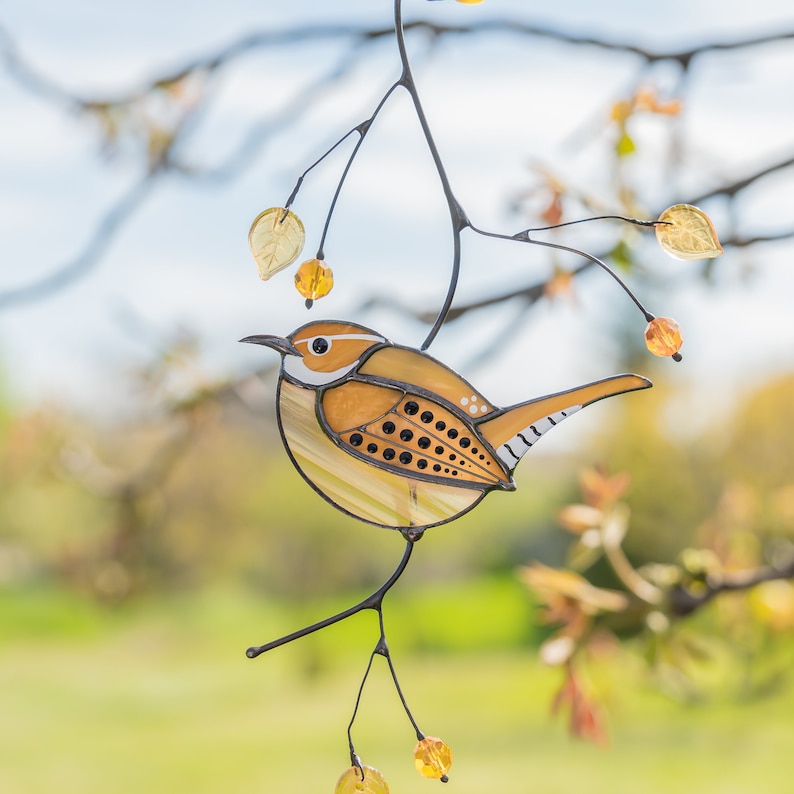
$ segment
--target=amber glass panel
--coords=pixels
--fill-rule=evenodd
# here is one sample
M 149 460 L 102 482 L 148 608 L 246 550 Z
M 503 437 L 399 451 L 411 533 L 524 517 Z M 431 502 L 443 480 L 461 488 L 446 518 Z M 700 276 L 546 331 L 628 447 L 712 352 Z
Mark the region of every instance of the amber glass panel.
M 651 385 L 647 379 L 634 375 L 620 375 L 557 394 L 530 401 L 504 410 L 502 414 L 491 420 L 484 421 L 479 428 L 485 438 L 496 448 L 516 434 L 531 426 L 535 422 L 548 416 L 575 406 L 585 406 L 600 399 L 633 390 L 646 388 Z
M 463 378 L 439 362 L 417 351 L 398 347 L 388 347 L 374 352 L 359 369 L 359 373 L 373 375 L 395 381 L 411 384 L 440 397 L 451 403 L 474 419 L 486 415 L 494 410 L 493 406 Z
M 285 441 L 297 467 L 306 479 L 330 501 L 343 510 L 367 522 L 393 528 L 423 527 L 446 522 L 466 511 L 482 498 L 483 491 L 438 483 L 421 481 L 382 469 L 347 453 L 331 440 L 317 420 L 315 405 L 316 392 L 283 381 L 280 388 L 279 413 Z

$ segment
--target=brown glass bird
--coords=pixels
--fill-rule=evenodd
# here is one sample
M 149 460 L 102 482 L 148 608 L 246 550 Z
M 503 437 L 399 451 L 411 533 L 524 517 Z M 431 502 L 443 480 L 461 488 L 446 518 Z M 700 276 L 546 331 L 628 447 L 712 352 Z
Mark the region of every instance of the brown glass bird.
M 421 350 L 396 345 L 372 329 L 351 322 L 317 321 L 306 324 L 285 338 L 271 335 L 248 336 L 240 341 L 268 346 L 283 356 L 278 388 L 278 421 L 284 444 L 296 468 L 314 489 L 340 510 L 372 524 L 402 530 L 406 537 L 417 538 L 425 528 L 451 521 L 471 509 L 491 490 L 515 490 L 512 473 L 521 458 L 545 432 L 585 406 L 612 395 L 651 387 L 649 379 L 627 373 L 501 409 L 492 404 L 462 377 Z

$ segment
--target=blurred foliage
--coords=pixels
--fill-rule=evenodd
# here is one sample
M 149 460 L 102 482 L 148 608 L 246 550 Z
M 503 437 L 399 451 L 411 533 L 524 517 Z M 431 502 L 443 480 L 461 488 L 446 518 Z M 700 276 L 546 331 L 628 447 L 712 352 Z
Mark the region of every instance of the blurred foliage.
M 158 415 L 153 408 L 122 424 L 110 425 L 72 416 L 53 406 L 17 411 L 5 407 L 0 418 L 2 488 L 0 492 L 0 581 L 7 587 L 35 581 L 53 583 L 113 602 L 145 593 L 193 588 L 215 581 L 242 581 L 261 591 L 303 597 L 369 586 L 391 569 L 400 552 L 393 533 L 348 519 L 311 492 L 284 457 L 269 402 L 251 407 L 229 394 L 229 385 L 202 386 L 201 399 L 183 394 L 173 408 Z M 670 429 L 665 408 L 669 393 L 660 385 L 637 400 L 626 400 L 613 421 L 591 443 L 609 470 L 630 472 L 630 489 L 624 498 L 631 511 L 631 528 L 625 540 L 625 550 L 635 564 L 673 562 L 685 547 L 709 546 L 722 558 L 753 554 L 753 559 L 769 562 L 788 547 L 794 528 L 794 463 L 791 414 L 794 409 L 794 378 L 785 377 L 750 395 L 731 417 L 688 438 Z M 563 550 L 554 515 L 576 492 L 576 471 L 569 461 L 545 456 L 539 448 L 527 475 L 533 480 L 515 494 L 490 496 L 479 514 L 428 533 L 416 564 L 418 578 L 447 579 L 486 572 L 506 572 L 536 556 L 555 564 Z M 160 405 L 162 391 L 149 394 Z

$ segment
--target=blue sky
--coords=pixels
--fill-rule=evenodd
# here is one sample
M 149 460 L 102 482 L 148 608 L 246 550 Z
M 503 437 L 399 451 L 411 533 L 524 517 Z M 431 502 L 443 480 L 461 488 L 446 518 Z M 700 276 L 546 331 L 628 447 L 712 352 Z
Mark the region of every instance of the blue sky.
M 385 43 L 372 50 L 349 79 L 322 97 L 300 121 L 256 153 L 236 179 L 216 185 L 168 176 L 130 220 L 89 275 L 45 300 L 0 311 L 0 361 L 10 393 L 20 401 L 67 399 L 82 407 L 125 407 L 126 374 L 178 326 L 188 328 L 202 340 L 207 368 L 221 375 L 260 364 L 263 353 L 235 341 L 255 332 L 286 333 L 311 318 L 349 316 L 376 327 L 399 342 L 418 345 L 425 331 L 396 312 L 359 313 L 361 299 L 384 292 L 423 307 L 438 305 L 447 283 L 450 239 L 443 200 L 405 95 L 395 96 L 362 150 L 341 200 L 325 253 L 337 276 L 335 292 L 308 314 L 293 289 L 288 271 L 263 285 L 247 251 L 247 227 L 260 210 L 283 203 L 298 174 L 344 132 L 364 118 L 398 73 L 397 50 Z M 608 182 L 597 132 L 610 103 L 630 90 L 636 78 L 636 60 L 519 37 L 452 38 L 428 57 L 422 41 L 412 41 L 416 78 L 455 192 L 476 225 L 511 234 L 523 226 L 506 205 L 527 183 L 528 163 L 544 162 L 581 186 Z M 392 14 L 389 0 L 261 2 L 56 2 L 52 0 L 3 0 L 0 21 L 31 65 L 72 92 L 99 97 L 128 92 L 169 68 L 253 30 L 327 21 L 364 20 L 387 25 Z M 107 206 L 135 179 L 136 165 L 123 157 L 107 163 L 98 153 L 99 133 L 90 120 L 25 91 L 0 70 L 0 290 L 45 275 L 78 253 Z M 696 389 L 710 404 L 792 364 L 791 242 L 719 259 L 715 290 L 686 278 L 689 265 L 668 259 L 655 248 L 642 255 L 652 273 L 683 286 L 649 308 L 680 320 L 686 335 L 684 365 L 669 364 L 670 378 Z M 673 186 L 659 166 L 668 153 L 651 129 L 639 131 L 650 142 L 634 164 L 654 202 L 741 175 L 792 153 L 794 46 L 788 41 L 762 52 L 706 56 L 695 69 L 682 120 L 692 168 Z M 611 373 L 609 324 L 624 299 L 605 278 L 591 277 L 579 288 L 577 308 L 561 303 L 535 311 L 503 353 L 469 372 L 470 361 L 510 317 L 511 308 L 444 330 L 431 351 L 463 372 L 503 405 Z M 703 41 L 794 29 L 794 6 L 777 0 L 726 8 L 717 2 L 651 4 L 571 2 L 537 9 L 524 0 L 489 0 L 478 6 L 405 0 L 405 16 L 427 15 L 453 23 L 504 15 L 655 48 L 679 48 Z M 292 94 L 341 53 L 337 46 L 315 43 L 242 58 L 213 87 L 215 103 L 187 150 L 197 162 L 220 162 L 267 109 Z M 467 236 L 460 299 L 498 292 L 514 280 L 549 272 L 543 255 Z M 790 228 L 794 193 L 791 175 L 780 174 L 749 194 L 739 207 L 742 219 L 772 229 Z M 342 154 L 308 177 L 295 208 L 307 224 L 309 256 L 345 158 Z M 600 245 L 599 231 L 588 229 L 570 238 L 573 245 Z M 673 70 L 661 68 L 651 76 L 661 88 L 675 85 Z M 723 205 L 708 207 L 718 225 L 731 221 Z M 584 130 L 594 130 L 594 145 L 570 146 Z M 515 359 L 531 374 L 516 384 Z

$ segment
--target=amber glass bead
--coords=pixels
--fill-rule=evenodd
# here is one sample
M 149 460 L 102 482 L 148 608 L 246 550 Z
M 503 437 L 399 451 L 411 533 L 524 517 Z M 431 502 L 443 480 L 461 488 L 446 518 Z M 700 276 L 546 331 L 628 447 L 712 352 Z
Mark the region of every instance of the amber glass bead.
M 420 775 L 429 778 L 446 780 L 448 772 L 452 763 L 452 750 L 442 740 L 436 737 L 426 737 L 419 741 L 414 749 L 414 757 L 416 769 Z
M 362 770 L 354 766 L 349 767 L 340 777 L 334 790 L 334 794 L 389 794 L 389 788 L 381 773 L 377 769 L 364 765 L 363 770 L 364 776 L 362 780 Z
M 654 318 L 645 329 L 645 339 L 648 350 L 655 355 L 660 357 L 673 356 L 679 352 L 683 342 L 678 323 L 674 320 L 669 318 Z
M 327 295 L 331 290 L 334 283 L 332 270 L 321 260 L 314 258 L 302 263 L 295 275 L 295 284 L 298 291 L 307 301 L 314 301 Z

